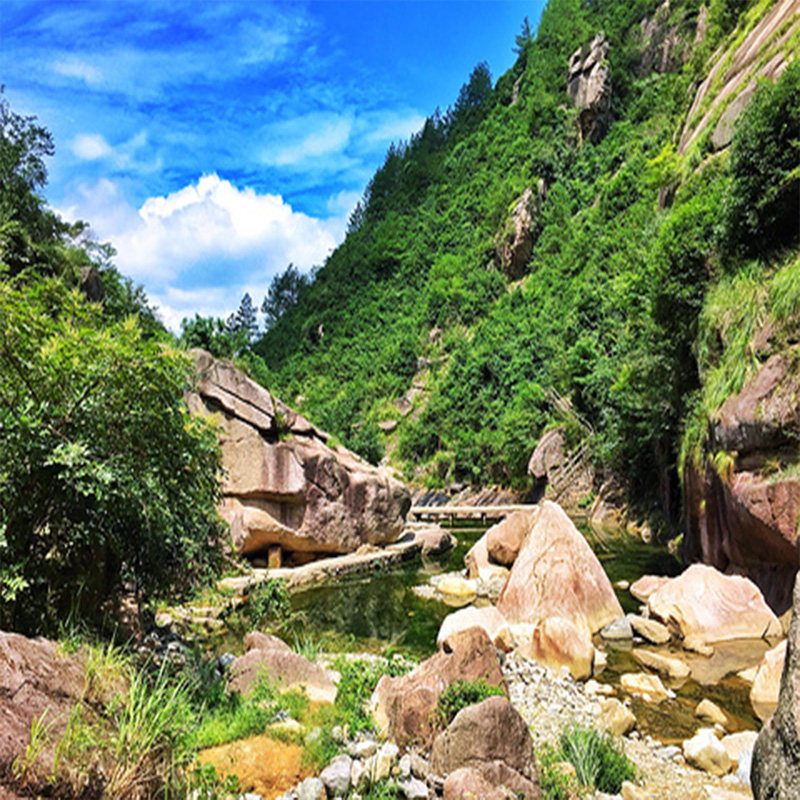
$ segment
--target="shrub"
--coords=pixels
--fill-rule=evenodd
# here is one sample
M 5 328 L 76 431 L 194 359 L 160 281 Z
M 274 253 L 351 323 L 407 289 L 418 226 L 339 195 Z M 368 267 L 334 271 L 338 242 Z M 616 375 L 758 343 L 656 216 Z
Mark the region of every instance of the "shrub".
M 563 732 L 560 742 L 560 757 L 574 765 L 578 780 L 585 786 L 593 787 L 602 792 L 613 794 L 620 792 L 623 781 L 631 781 L 636 779 L 636 768 L 608 734 L 602 734 L 592 728 L 571 727 Z
M 472 682 L 458 680 L 446 687 L 439 697 L 436 710 L 437 721 L 444 726 L 448 725 L 460 710 L 467 707 L 478 703 L 492 696 L 503 695 L 503 689 L 498 686 L 489 685 L 483 680 Z
M 252 622 L 259 627 L 268 622 L 284 623 L 291 617 L 291 605 L 288 591 L 285 580 L 271 578 L 257 584 L 249 593 L 249 612 Z

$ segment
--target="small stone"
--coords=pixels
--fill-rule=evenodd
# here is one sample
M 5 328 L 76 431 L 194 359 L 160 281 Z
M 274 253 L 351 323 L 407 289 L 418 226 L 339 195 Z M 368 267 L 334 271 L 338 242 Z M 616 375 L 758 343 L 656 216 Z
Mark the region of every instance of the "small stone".
M 621 796 L 622 800 L 648 800 L 649 796 L 645 789 L 638 787 L 629 781 L 623 781 L 621 788 Z
M 411 753 L 411 771 L 413 776 L 421 780 L 426 781 L 430 775 L 431 768 L 429 762 L 420 755 L 416 753 Z
M 308 777 L 298 787 L 298 800 L 327 800 L 327 795 L 325 787 L 321 780 L 315 777 Z
M 636 723 L 635 715 L 618 700 L 614 698 L 611 698 L 600 702 L 600 706 L 601 712 L 597 722 L 598 727 L 611 733 L 616 736 L 622 736 L 632 731 Z
M 357 759 L 364 759 L 368 758 L 376 753 L 378 748 L 377 741 L 369 740 L 354 742 L 349 748 L 349 752 L 352 758 Z
M 711 657 L 714 653 L 714 647 L 707 644 L 697 637 L 689 636 L 683 640 L 682 645 L 685 650 L 697 653 L 706 657 Z
M 639 696 L 647 703 L 659 703 L 669 697 L 668 691 L 666 690 L 658 676 L 642 673 L 624 673 L 620 679 L 620 684 L 623 689 L 631 694 Z
M 634 632 L 651 643 L 656 644 L 665 644 L 669 642 L 671 638 L 669 631 L 664 625 L 654 620 L 631 614 L 628 614 L 627 618 Z
M 396 762 L 399 752 L 399 748 L 393 743 L 390 742 L 383 745 L 378 752 L 365 762 L 368 779 L 373 783 L 390 776 L 392 768 Z
M 713 725 L 720 725 L 725 730 L 728 723 L 728 716 L 721 708 L 711 701 L 707 699 L 703 699 L 695 710 L 695 716 L 700 719 Z
M 731 761 L 724 747 L 712 730 L 703 728 L 693 738 L 683 742 L 683 752 L 687 762 L 697 768 L 717 776 L 721 776 L 727 773 L 731 767 Z
M 334 797 L 344 797 L 350 789 L 351 778 L 352 760 L 348 755 L 341 755 L 333 759 L 328 766 L 323 769 L 319 776 L 326 788 L 329 796 Z
M 407 777 L 398 781 L 398 788 L 403 796 L 408 800 L 428 800 L 429 796 L 429 792 L 425 783 L 413 777 Z
M 610 623 L 600 630 L 600 634 L 602 638 L 610 641 L 629 640 L 633 638 L 633 630 L 630 621 L 625 617 L 622 617 Z
M 351 766 L 351 774 L 350 776 L 351 786 L 357 789 L 361 788 L 366 782 L 367 778 L 367 771 L 364 760 L 353 760 Z
M 404 754 L 400 759 L 398 766 L 400 776 L 405 778 L 411 776 L 411 759 L 410 754 Z
M 732 762 L 736 766 L 741 760 L 744 753 L 751 754 L 754 747 L 758 734 L 754 731 L 741 731 L 723 737 L 722 744 L 729 756 Z

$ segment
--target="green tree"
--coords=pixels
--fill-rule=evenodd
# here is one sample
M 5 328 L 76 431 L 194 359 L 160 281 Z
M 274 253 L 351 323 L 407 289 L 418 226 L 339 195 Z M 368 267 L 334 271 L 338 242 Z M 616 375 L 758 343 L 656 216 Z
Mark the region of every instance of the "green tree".
M 265 316 L 265 324 L 268 329 L 290 309 L 297 303 L 302 292 L 309 284 L 308 278 L 299 271 L 291 262 L 284 271 L 273 278 L 261 307 L 261 311 Z
M 192 364 L 178 351 L 144 338 L 135 318 L 108 324 L 99 305 L 89 303 L 54 277 L 32 282 L 0 281 L 0 627 L 34 631 L 51 631 L 67 614 L 96 619 L 109 599 L 126 587 L 144 598 L 183 587 L 212 565 L 224 528 L 214 509 L 219 496 L 220 456 L 215 433 L 206 423 L 189 415 L 182 398 L 191 385 Z
M 232 332 L 235 334 L 241 332 L 249 345 L 253 341 L 258 332 L 257 312 L 253 304 L 250 294 L 246 292 L 233 319 Z

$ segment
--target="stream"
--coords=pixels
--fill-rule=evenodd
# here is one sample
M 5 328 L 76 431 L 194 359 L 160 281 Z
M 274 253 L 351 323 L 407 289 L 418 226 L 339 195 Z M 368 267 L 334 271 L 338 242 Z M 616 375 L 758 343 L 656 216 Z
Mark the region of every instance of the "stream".
M 458 539 L 458 546 L 442 557 L 414 562 L 406 566 L 315 587 L 292 596 L 292 607 L 296 621 L 286 638 L 320 643 L 326 650 L 367 652 L 389 654 L 399 651 L 421 660 L 434 653 L 437 633 L 444 618 L 457 607 L 440 600 L 424 599 L 414 592 L 414 586 L 427 583 L 432 575 L 463 570 L 465 554 L 487 529 L 482 525 L 464 526 L 450 528 Z M 765 642 L 738 642 L 718 646 L 712 658 L 681 653 L 702 683 L 692 679 L 680 686 L 671 686 L 677 698 L 654 707 L 634 699 L 633 706 L 640 730 L 668 743 L 679 743 L 699 728 L 694 709 L 701 699 L 709 698 L 735 716 L 737 729 L 761 727 L 749 701 L 749 686 L 734 673 L 758 662 L 768 646 Z M 632 583 L 644 574 L 676 575 L 682 570 L 681 564 L 662 546 L 648 544 L 623 532 L 599 536 L 585 527 L 581 528 L 613 584 L 623 580 Z M 631 644 L 613 647 L 605 642 L 600 646 L 608 652 L 608 665 L 596 680 L 618 686 L 621 673 L 641 670 L 630 654 Z M 625 612 L 637 612 L 640 604 L 627 590 L 615 590 Z M 669 646 L 657 648 L 665 653 Z

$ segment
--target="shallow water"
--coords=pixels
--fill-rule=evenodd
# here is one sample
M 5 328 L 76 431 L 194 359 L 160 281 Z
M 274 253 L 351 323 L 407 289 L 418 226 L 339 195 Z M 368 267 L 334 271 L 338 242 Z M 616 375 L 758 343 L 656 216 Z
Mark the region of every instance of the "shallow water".
M 383 572 L 360 576 L 333 584 L 311 588 L 292 597 L 292 607 L 297 621 L 285 638 L 310 639 L 322 643 L 327 649 L 361 651 L 389 654 L 399 650 L 420 660 L 432 654 L 440 624 L 454 609 L 440 600 L 420 598 L 413 590 L 414 586 L 427 583 L 431 575 L 463 569 L 465 554 L 486 528 L 476 525 L 450 529 L 460 540 L 457 548 L 437 559 L 428 559 Z M 641 733 L 649 733 L 667 743 L 679 742 L 693 734 L 701 725 L 692 712 L 702 698 L 711 699 L 735 717 L 737 729 L 758 728 L 759 724 L 749 703 L 749 686 L 732 674 L 757 661 L 767 646 L 763 641 L 719 646 L 713 660 L 690 656 L 699 662 L 690 666 L 704 673 L 702 684 L 694 680 L 674 688 L 677 698 L 653 707 L 634 699 L 633 706 Z M 631 583 L 645 574 L 677 575 L 682 565 L 662 546 L 647 543 L 625 533 L 600 534 L 581 528 L 613 583 L 624 580 Z M 615 648 L 603 643 L 608 655 L 608 665 L 598 680 L 618 686 L 621 673 L 641 670 L 630 654 L 630 645 Z M 625 612 L 638 612 L 640 604 L 627 590 L 615 590 Z

